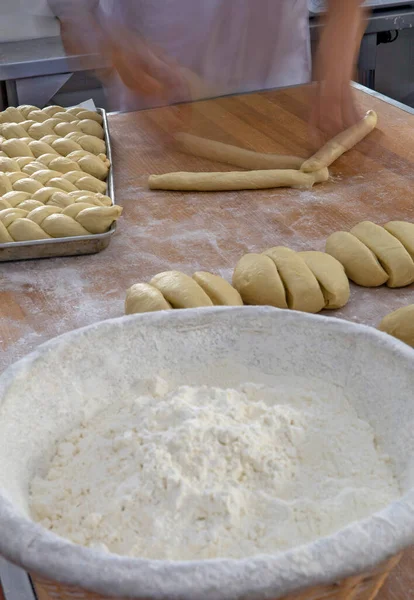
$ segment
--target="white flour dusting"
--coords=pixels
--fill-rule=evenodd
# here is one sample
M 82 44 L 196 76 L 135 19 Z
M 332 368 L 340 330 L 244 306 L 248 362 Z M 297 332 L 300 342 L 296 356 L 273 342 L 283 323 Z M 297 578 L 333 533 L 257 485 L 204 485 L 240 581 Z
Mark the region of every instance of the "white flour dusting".
M 182 387 L 171 392 L 161 380 L 150 396 L 113 404 L 79 427 L 60 443 L 47 475 L 31 482 L 31 507 L 34 518 L 58 534 L 80 544 L 124 555 L 161 559 L 184 560 L 223 557 L 242 557 L 284 550 L 332 533 L 352 522 L 367 517 L 398 497 L 400 493 L 389 458 L 377 449 L 374 433 L 369 424 L 359 419 L 354 409 L 342 393 L 330 387 L 323 393 L 282 384 L 276 390 L 247 383 L 238 390 L 201 387 Z

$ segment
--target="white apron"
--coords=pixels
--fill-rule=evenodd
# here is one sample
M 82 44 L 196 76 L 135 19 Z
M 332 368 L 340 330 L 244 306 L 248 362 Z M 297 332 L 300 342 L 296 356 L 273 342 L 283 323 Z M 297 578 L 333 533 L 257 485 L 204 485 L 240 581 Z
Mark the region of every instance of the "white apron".
M 124 25 L 138 32 L 150 42 L 159 46 L 179 63 L 203 79 L 218 94 L 226 94 L 294 85 L 310 81 L 311 67 L 307 0 L 100 0 L 100 6 L 111 28 L 111 20 L 118 20 Z M 147 99 L 135 97 L 115 76 L 108 88 L 109 97 L 113 110 L 134 110 L 151 106 Z M 63 5 L 81 13 L 85 5 L 97 0 L 46 0 L 58 15 Z M 45 0 L 29 0 L 41 5 Z
M 212 86 L 216 93 L 225 94 L 287 86 L 309 82 L 311 73 L 311 63 L 307 0 L 103 0 L 105 14 L 135 29 L 150 42 L 156 44 L 183 66 L 191 70 Z M 147 100 L 135 98 L 118 79 L 109 88 L 109 98 L 114 110 L 133 110 L 147 108 L 151 105 Z

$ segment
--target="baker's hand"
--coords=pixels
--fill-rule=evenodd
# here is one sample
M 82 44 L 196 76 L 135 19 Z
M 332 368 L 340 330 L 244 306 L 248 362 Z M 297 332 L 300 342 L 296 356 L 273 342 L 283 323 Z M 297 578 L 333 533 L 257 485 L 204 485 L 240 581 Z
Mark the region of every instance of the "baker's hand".
M 314 75 L 316 80 L 311 117 L 311 124 L 322 138 L 332 137 L 355 123 L 360 117 L 354 98 L 350 81 L 355 78 L 356 64 L 363 32 L 363 16 L 360 0 L 328 0 L 329 10 L 321 37 L 317 54 Z
M 82 14 L 82 16 L 72 15 L 61 21 L 61 30 L 63 42 L 67 53 L 81 55 L 87 65 L 88 55 L 97 54 L 104 58 L 105 68 L 100 70 L 98 74 L 103 81 L 115 72 L 127 87 L 140 98 L 144 98 L 155 104 L 159 103 L 168 104 L 191 99 L 187 80 L 183 75 L 179 66 L 159 49 L 148 44 L 136 34 L 116 23 L 101 24 L 92 14 Z

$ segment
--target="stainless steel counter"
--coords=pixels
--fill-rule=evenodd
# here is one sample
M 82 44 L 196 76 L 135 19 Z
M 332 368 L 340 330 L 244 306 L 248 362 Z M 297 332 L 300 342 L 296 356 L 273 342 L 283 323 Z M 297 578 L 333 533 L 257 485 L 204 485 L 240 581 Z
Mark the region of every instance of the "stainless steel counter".
M 54 38 L 39 39 L 15 42 L 0 43 L 0 81 L 16 80 L 17 79 L 75 72 L 81 70 L 101 68 L 105 66 L 103 59 L 97 55 L 86 55 L 66 56 L 60 37 L 52 37 Z

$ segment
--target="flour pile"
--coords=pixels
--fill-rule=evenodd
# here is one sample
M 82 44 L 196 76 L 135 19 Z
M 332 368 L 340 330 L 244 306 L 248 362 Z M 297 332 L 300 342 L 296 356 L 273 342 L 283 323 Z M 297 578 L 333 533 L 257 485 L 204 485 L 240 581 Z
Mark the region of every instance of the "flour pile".
M 46 478 L 35 478 L 31 487 L 31 506 L 33 517 L 54 532 L 76 543 L 124 555 L 157 559 L 185 560 L 224 557 L 238 558 L 284 550 L 329 534 L 384 507 L 400 495 L 390 460 L 377 449 L 373 429 L 361 420 L 339 389 L 326 387 L 325 394 L 284 384 L 272 389 L 247 383 L 237 390 L 202 387 L 182 387 L 171 392 L 159 381 L 153 394 L 107 407 L 60 442 Z

